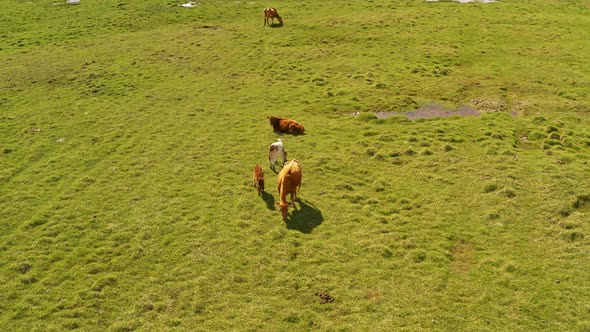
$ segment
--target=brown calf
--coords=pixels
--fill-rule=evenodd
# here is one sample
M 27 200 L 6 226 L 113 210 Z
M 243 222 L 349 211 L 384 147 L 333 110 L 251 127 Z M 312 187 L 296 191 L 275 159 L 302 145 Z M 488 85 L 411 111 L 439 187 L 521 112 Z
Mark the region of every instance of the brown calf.
M 281 213 L 283 219 L 286 219 L 288 214 L 288 210 L 290 203 L 287 202 L 287 195 L 291 195 L 291 204 L 293 204 L 294 209 L 296 209 L 295 202 L 297 194 L 300 190 L 302 175 L 302 171 L 300 163 L 296 160 L 292 160 L 286 164 L 280 172 L 278 176 L 278 190 L 280 198 L 280 202 L 276 203 L 279 205 Z
M 293 120 L 281 117 L 271 116 L 266 116 L 269 120 L 274 132 L 286 133 L 296 135 L 303 134 L 305 129 L 304 126 Z
M 281 26 L 283 23 L 282 19 L 279 15 L 276 9 L 277 8 L 265 8 L 264 11 L 264 24 L 266 27 L 267 23 L 270 27 L 274 23 L 274 19 L 277 18 L 278 21 Z
M 264 177 L 262 167 L 258 165 L 256 165 L 254 169 L 253 178 L 254 185 L 257 189 L 258 190 L 258 194 L 261 195 L 264 191 Z

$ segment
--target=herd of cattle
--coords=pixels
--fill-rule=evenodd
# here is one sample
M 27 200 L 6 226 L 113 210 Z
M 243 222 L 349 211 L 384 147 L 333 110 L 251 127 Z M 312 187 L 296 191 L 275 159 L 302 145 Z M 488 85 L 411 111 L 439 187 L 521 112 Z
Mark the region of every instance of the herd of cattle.
M 278 175 L 277 181 L 278 185 L 278 190 L 280 199 L 278 203 L 282 217 L 286 220 L 290 203 L 296 211 L 295 201 L 301 186 L 302 170 L 300 162 L 294 159 L 287 162 L 287 152 L 280 137 L 277 142 L 272 143 L 269 147 L 268 159 L 270 169 L 275 170 L 275 166 L 280 156 L 282 160 L 282 168 Z M 274 132 L 290 134 L 296 135 L 303 134 L 305 129 L 302 125 L 293 120 L 281 117 L 269 116 L 269 120 Z M 254 169 L 253 180 L 254 185 L 257 189 L 260 196 L 265 191 L 264 181 L 264 176 L 262 167 L 257 164 Z M 287 195 L 290 195 L 291 202 L 287 202 Z
M 278 203 L 283 220 L 287 218 L 289 206 L 291 203 L 296 210 L 295 200 L 297 200 L 297 194 L 300 190 L 302 175 L 302 170 L 300 162 L 294 159 L 287 162 L 287 152 L 280 137 L 277 142 L 272 143 L 269 148 L 268 159 L 270 169 L 276 172 L 275 167 L 277 161 L 280 156 L 282 160 L 282 168 L 278 175 L 277 181 L 278 185 L 278 190 L 280 199 Z M 274 132 L 296 135 L 303 134 L 305 129 L 302 125 L 293 120 L 285 118 L 273 116 L 267 116 L 269 120 Z M 260 196 L 265 191 L 263 170 L 260 165 L 256 165 L 254 169 L 253 180 L 254 185 L 257 189 Z M 274 18 L 278 20 L 281 26 L 283 23 L 282 19 L 275 8 L 264 8 L 264 25 L 270 25 L 274 24 Z M 290 195 L 291 202 L 287 202 L 287 195 Z

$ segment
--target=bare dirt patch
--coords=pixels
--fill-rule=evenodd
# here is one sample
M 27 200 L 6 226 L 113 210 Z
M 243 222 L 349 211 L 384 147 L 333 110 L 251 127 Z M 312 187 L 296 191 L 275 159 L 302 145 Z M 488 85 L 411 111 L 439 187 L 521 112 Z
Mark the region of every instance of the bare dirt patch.
M 450 270 L 458 274 L 467 274 L 473 264 L 475 251 L 475 245 L 472 243 L 464 241 L 458 241 L 453 247 L 451 251 L 451 256 L 452 260 L 450 264 Z

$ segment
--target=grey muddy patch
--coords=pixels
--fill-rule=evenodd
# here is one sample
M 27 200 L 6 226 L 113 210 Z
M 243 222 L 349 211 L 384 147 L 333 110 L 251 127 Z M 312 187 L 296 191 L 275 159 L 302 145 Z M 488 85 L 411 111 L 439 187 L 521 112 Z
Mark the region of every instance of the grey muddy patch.
M 404 112 L 367 112 L 376 118 L 381 119 L 398 116 L 401 117 L 406 117 L 411 120 L 434 118 L 445 118 L 455 116 L 478 116 L 482 114 L 489 113 L 503 112 L 511 115 L 516 116 L 522 111 L 527 102 L 515 101 L 510 106 L 507 102 L 494 100 L 473 99 L 469 105 L 462 105 L 454 109 L 447 109 L 442 105 L 434 102 L 422 106 L 412 111 Z M 361 114 L 361 112 L 355 112 L 347 114 L 355 117 Z
M 413 111 L 407 112 L 381 112 L 375 113 L 376 117 L 382 119 L 394 116 L 404 116 L 412 120 L 439 117 L 462 116 L 479 116 L 482 112 L 472 107 L 467 105 L 463 105 L 458 108 L 454 110 L 447 110 L 440 104 L 433 103 L 421 107 Z

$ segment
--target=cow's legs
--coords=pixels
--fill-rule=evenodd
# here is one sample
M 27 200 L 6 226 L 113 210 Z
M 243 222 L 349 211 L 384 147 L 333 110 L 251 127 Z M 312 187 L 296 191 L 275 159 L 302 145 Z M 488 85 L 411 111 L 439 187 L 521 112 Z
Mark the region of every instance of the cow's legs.
M 297 199 L 296 197 L 296 193 L 292 193 L 290 194 L 291 196 L 291 200 L 294 210 L 297 210 L 297 208 L 295 204 L 296 199 Z

